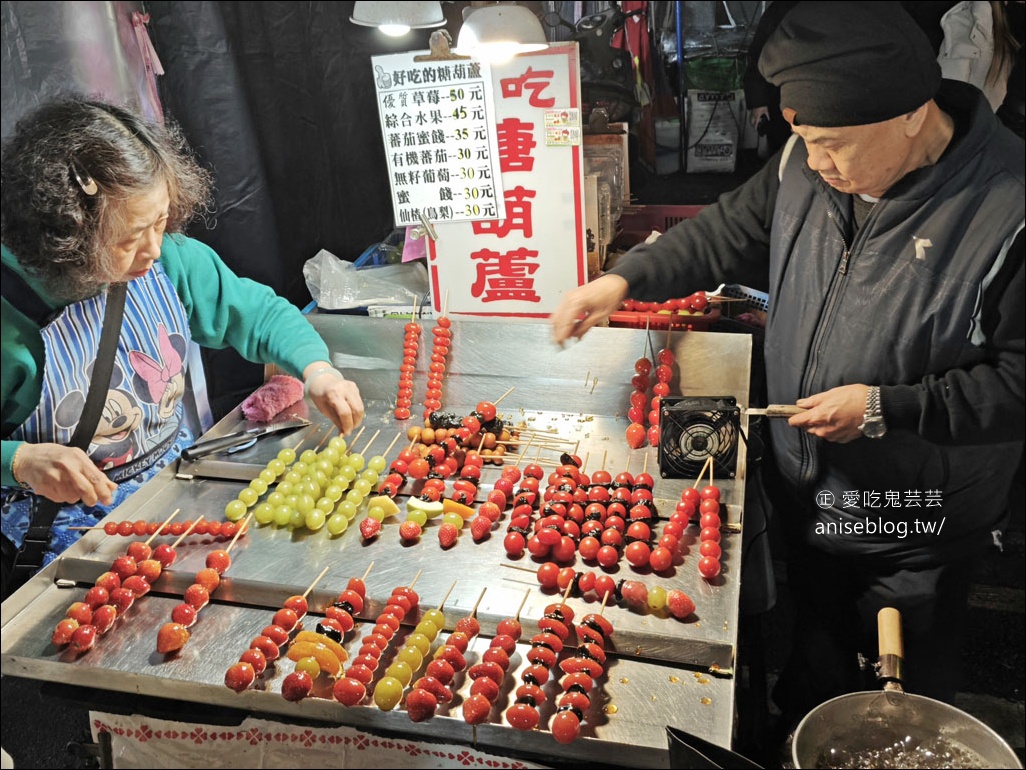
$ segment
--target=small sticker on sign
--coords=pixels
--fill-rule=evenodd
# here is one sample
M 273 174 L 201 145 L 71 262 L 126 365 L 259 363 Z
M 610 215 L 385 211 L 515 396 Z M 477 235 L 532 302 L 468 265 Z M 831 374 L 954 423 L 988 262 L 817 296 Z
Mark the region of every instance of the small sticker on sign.
M 562 108 L 556 109 L 544 110 L 544 124 L 546 128 L 551 127 L 580 127 L 581 123 L 580 108 Z
M 546 146 L 579 146 L 582 141 L 582 130 L 578 127 L 567 127 L 549 126 L 545 128 L 546 134 Z

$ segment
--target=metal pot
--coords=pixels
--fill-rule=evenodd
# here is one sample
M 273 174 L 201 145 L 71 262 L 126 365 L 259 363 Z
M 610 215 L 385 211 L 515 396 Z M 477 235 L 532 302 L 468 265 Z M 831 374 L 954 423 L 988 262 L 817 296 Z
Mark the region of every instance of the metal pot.
M 1023 768 L 1022 764 L 1008 743 L 992 729 L 976 718 L 948 704 L 930 698 L 905 693 L 900 685 L 903 654 L 900 613 L 892 608 L 883 608 L 878 615 L 879 648 L 880 656 L 878 676 L 885 680 L 884 691 L 851 693 L 834 698 L 813 709 L 799 724 L 793 737 L 792 756 L 795 768 L 848 767 L 895 767 L 912 768 L 938 767 Z

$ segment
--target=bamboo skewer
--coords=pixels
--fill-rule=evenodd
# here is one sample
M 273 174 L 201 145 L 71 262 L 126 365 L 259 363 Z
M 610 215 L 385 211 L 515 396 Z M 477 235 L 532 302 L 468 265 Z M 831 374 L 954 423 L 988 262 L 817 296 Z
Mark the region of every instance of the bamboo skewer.
M 712 455 L 710 455 L 705 462 L 700 472 L 693 485 L 693 488 L 697 489 L 701 481 L 705 474 L 707 468 L 708 468 L 712 465 L 713 459 Z
M 441 611 L 458 581 L 454 580 L 452 584 L 447 592 L 443 598 L 437 609 Z
M 531 439 L 524 447 L 521 453 L 518 457 L 513 467 L 518 467 L 520 463 L 524 458 L 527 452 L 531 446 L 533 439 Z
M 375 562 L 371 561 L 368 566 L 364 574 L 360 580 L 364 582 L 369 575 L 373 567 Z
M 248 529 L 249 524 L 253 516 L 253 512 L 249 512 L 239 527 L 236 533 L 224 550 L 229 553 L 238 540 Z
M 519 623 L 519 618 L 522 610 L 525 605 L 528 598 L 530 594 L 531 589 L 527 589 L 514 617 Z
M 515 387 L 510 387 L 509 389 L 493 402 L 492 401 L 493 405 L 496 405 L 513 391 Z
M 350 442 L 348 442 L 346 453 L 347 455 L 351 454 L 356 443 L 362 435 L 366 428 L 366 425 L 360 427 L 360 429 Z
M 382 454 L 383 457 L 387 457 L 389 453 L 397 442 L 402 436 L 402 431 L 398 431 L 395 437 Z
M 365 455 L 368 450 L 370 446 L 376 439 L 380 433 L 380 429 L 375 432 L 363 449 L 359 454 Z
M 187 537 L 191 534 L 193 530 L 204 518 L 204 516 L 200 515 L 178 539 L 172 543 L 171 548 L 174 549 Z
M 421 571 L 420 569 L 414 578 L 408 586 L 408 587 L 412 589 L 415 584 L 419 579 L 422 573 L 422 569 Z
M 512 564 L 501 562 L 499 566 L 521 571 L 530 572 L 534 574 L 537 570 Z
M 321 572 L 314 580 L 311 584 L 302 595 L 303 598 L 307 598 L 314 588 L 320 581 L 328 571 L 330 567 L 326 566 Z
M 300 446 L 320 429 L 320 424 L 313 424 L 308 431 L 306 431 L 297 444 L 292 448 L 294 452 L 298 452 Z
M 146 545 L 150 545 L 154 538 L 163 531 L 180 511 L 182 509 L 177 508 L 162 524 L 153 535 L 150 536 L 145 542 Z
M 470 617 L 475 617 L 480 603 L 482 600 L 484 595 L 487 590 L 487 586 L 484 586 L 477 600 L 473 606 Z

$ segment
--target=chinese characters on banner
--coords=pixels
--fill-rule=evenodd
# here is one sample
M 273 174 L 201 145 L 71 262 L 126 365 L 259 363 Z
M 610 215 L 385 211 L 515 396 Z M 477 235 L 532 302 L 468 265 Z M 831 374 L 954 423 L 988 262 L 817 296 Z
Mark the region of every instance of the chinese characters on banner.
M 560 136 L 576 135 L 576 141 L 546 141 L 553 124 L 580 113 L 579 55 L 576 44 L 565 44 L 534 53 L 520 55 L 503 64 L 492 64 L 491 73 L 495 104 L 495 124 L 506 211 L 504 219 L 437 224 L 438 241 L 428 243 L 428 263 L 434 311 L 455 314 L 501 317 L 544 317 L 555 309 L 562 293 L 586 282 L 587 273 L 583 189 L 583 168 L 580 128 L 560 130 Z
M 493 93 L 487 64 L 468 60 L 414 62 L 414 53 L 372 57 L 376 90 L 392 193 L 395 222 L 398 226 L 419 224 L 419 211 L 433 223 L 488 218 L 504 215 L 497 145 L 493 124 Z

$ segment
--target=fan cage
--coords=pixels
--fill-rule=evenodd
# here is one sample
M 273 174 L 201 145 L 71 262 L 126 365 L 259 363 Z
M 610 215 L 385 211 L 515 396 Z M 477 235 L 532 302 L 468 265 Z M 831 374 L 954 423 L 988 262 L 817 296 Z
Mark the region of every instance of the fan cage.
M 713 476 L 732 478 L 736 477 L 740 428 L 740 410 L 733 397 L 700 397 L 696 398 L 664 397 L 660 405 L 660 439 L 658 451 L 660 473 L 663 478 L 697 478 L 708 458 L 713 456 Z

